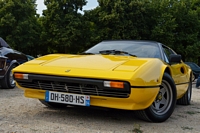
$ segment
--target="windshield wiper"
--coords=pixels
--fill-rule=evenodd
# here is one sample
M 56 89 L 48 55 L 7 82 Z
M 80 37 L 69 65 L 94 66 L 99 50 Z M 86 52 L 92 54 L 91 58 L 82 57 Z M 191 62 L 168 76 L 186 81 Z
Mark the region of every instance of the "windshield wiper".
M 80 53 L 80 55 L 94 55 L 94 53 L 88 53 L 82 52 L 84 53 Z
M 104 51 L 99 51 L 100 54 L 109 54 L 120 55 L 124 54 L 122 55 L 127 55 L 135 57 L 138 57 L 135 55 L 133 55 L 125 51 L 115 50 L 102 50 Z

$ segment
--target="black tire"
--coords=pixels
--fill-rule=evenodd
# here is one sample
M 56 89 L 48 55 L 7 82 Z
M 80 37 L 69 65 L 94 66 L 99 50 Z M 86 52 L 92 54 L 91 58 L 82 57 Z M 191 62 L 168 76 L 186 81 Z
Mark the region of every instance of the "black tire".
M 50 108 L 63 108 L 67 107 L 67 104 L 56 103 L 52 102 L 46 102 L 45 100 L 41 100 L 39 99 L 40 102 L 46 106 Z
M 137 117 L 146 121 L 157 122 L 163 122 L 167 120 L 170 117 L 174 110 L 176 103 L 176 99 L 177 93 L 175 84 L 173 80 L 169 74 L 168 73 L 164 73 L 160 90 L 155 100 L 152 104 L 151 106 L 144 110 L 140 110 L 135 112 Z
M 8 70 L 6 74 L 3 79 L 2 78 L 0 82 L 1 84 L 1 88 L 6 89 L 11 89 L 15 88 L 16 85 L 14 79 L 13 78 L 12 69 L 16 67 L 16 64 L 12 64 Z
M 182 105 L 190 105 L 191 101 L 192 91 L 192 80 L 191 78 L 188 84 L 188 88 L 186 92 L 183 96 L 182 98 L 181 96 L 181 98 L 177 100 L 177 104 Z

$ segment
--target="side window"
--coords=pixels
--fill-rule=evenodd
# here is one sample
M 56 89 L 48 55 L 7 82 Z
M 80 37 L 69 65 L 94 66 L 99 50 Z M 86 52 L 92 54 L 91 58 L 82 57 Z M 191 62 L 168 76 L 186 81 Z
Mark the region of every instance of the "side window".
M 169 61 L 165 53 L 164 54 L 164 61 L 167 63 L 169 63 Z
M 171 54 L 169 50 L 167 48 L 163 48 L 165 56 L 169 59 L 169 55 Z
M 165 62 L 169 63 L 169 58 L 170 54 L 176 54 L 176 53 L 172 51 L 172 50 L 168 48 L 163 46 L 164 56 L 164 58 Z

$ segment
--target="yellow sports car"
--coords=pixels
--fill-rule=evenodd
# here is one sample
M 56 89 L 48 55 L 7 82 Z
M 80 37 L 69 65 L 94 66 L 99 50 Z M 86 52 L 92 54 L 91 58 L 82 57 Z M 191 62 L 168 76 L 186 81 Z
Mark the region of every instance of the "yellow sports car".
M 83 53 L 77 55 L 67 54 L 51 54 L 34 59 L 17 67 L 12 70 L 17 86 L 23 90 L 26 97 L 39 99 L 44 104 L 49 107 L 53 107 L 57 108 L 64 107 L 68 105 L 89 106 L 93 106 L 111 108 L 129 110 L 134 110 L 137 117 L 147 121 L 158 122 L 162 122 L 166 120 L 170 117 L 174 110 L 176 103 L 184 105 L 189 105 L 191 100 L 192 86 L 192 71 L 181 59 L 181 55 L 176 54 L 172 49 L 158 42 L 151 41 L 127 40 L 121 40 L 117 41 L 103 41 L 94 46 Z

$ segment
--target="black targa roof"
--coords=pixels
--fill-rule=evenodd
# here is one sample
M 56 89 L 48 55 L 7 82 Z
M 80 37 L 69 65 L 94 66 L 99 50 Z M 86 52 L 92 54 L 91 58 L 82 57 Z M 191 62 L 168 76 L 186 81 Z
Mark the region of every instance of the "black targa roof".
M 10 47 L 0 36 L 0 47 L 5 47 L 10 48 Z

